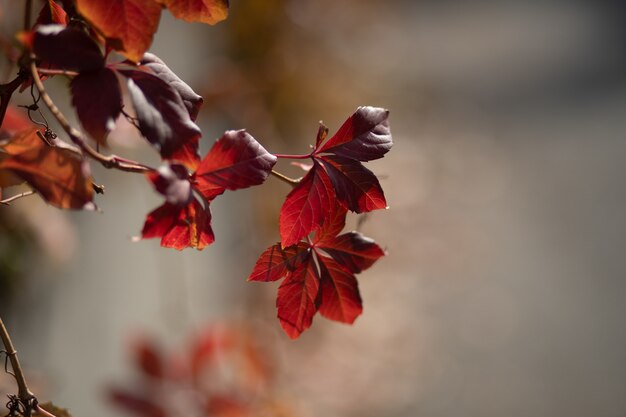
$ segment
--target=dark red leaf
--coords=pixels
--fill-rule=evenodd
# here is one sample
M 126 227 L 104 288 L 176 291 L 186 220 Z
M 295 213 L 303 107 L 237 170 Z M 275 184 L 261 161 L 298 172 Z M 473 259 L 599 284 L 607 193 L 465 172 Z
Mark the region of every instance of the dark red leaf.
M 274 281 L 282 278 L 287 274 L 293 272 L 305 262 L 308 262 L 311 254 L 309 245 L 305 243 L 301 243 L 282 249 L 279 242 L 264 251 L 259 258 L 256 263 L 253 271 L 247 281 L 265 281 L 263 282 Z
M 335 259 L 339 263 L 354 273 L 359 273 L 368 268 L 381 257 L 386 253 L 371 239 L 358 232 L 350 232 L 336 237 L 335 239 L 322 242 L 316 246 L 321 248 Z
M 162 165 L 157 171 L 151 171 L 146 174 L 147 178 L 151 181 L 157 191 L 166 197 L 166 202 L 173 205 L 182 206 L 189 204 L 193 196 L 188 171 L 184 166 L 177 164 Z
M 340 156 L 361 161 L 367 161 L 381 158 L 392 148 L 392 140 L 388 120 L 389 111 L 381 108 L 369 107 L 359 107 L 355 113 L 347 119 L 334 136 L 320 148 L 316 150 L 316 153 L 333 153 Z M 319 133 L 318 135 L 317 147 L 319 145 Z
M 0 169 L 9 170 L 25 181 L 33 188 L 50 204 L 60 208 L 73 209 L 94 209 L 93 198 L 93 188 L 88 166 L 86 162 L 78 158 L 76 154 L 66 149 L 46 146 L 36 136 L 36 128 L 19 134 L 15 143 L 4 146 L 4 150 L 13 154 L 0 160 Z
M 328 127 L 326 127 L 321 121 L 320 124 L 317 135 L 315 149 L 318 149 L 322 143 L 323 143 L 327 136 L 329 131 Z
M 166 82 L 177 91 L 177 92 L 183 101 L 193 122 L 196 120 L 199 110 L 203 103 L 202 97 L 195 93 L 192 88 L 177 76 L 160 58 L 155 55 L 150 53 L 145 53 L 140 63 L 140 65 L 149 69 L 157 76 Z
M 317 300 L 319 289 L 319 280 L 316 268 L 312 256 L 308 262 L 300 266 L 296 271 L 289 273 L 278 289 L 278 296 L 276 302 L 280 324 L 288 336 L 293 339 L 297 338 L 302 332 L 310 327 L 312 323 L 313 317 L 317 311 Z
M 210 224 L 211 218 L 209 209 L 205 210 L 197 200 L 193 199 L 188 205 L 182 207 L 166 203 L 155 210 L 148 215 L 142 231 L 142 238 L 146 239 L 151 238 L 161 238 L 161 246 L 173 248 L 179 250 L 189 247 L 193 247 L 200 250 L 212 243 L 215 239 Z
M 148 377 L 160 379 L 164 377 L 164 365 L 162 356 L 154 344 L 142 338 L 135 343 L 134 348 L 135 361 L 139 369 Z
M 63 8 L 53 0 L 45 0 L 44 4 L 40 12 L 36 21 L 35 26 L 40 25 L 53 24 L 57 24 L 66 25 L 69 21 L 67 14 Z
M 161 6 L 154 0 L 75 0 L 78 12 L 89 21 L 105 36 L 109 39 L 108 43 L 133 62 L 139 62 L 152 43 L 153 36 L 157 29 L 161 13 Z
M 164 159 L 168 159 L 190 141 L 196 140 L 201 134 L 200 129 L 191 119 L 184 104 L 177 91 L 166 82 L 155 75 L 141 70 L 120 70 L 119 72 L 128 78 L 128 89 L 135 111 L 140 131 L 144 137 L 158 149 Z
M 142 417 L 167 417 L 167 413 L 163 407 L 157 403 L 154 399 L 120 390 L 114 389 L 109 390 L 109 397 L 111 402 L 127 411 Z
M 200 157 L 198 152 L 200 136 L 195 136 L 189 140 L 176 150 L 177 151 L 172 152 L 168 159 L 171 161 L 179 162 L 184 165 L 190 170 L 195 171 L 200 163 Z
M 325 155 L 315 159 L 320 161 L 326 170 L 335 190 L 336 197 L 350 210 L 357 213 L 367 212 L 378 209 L 385 209 L 387 205 L 383 191 L 376 176 L 359 162 L 353 159 L 332 155 Z
M 227 18 L 229 4 L 228 0 L 157 0 L 158 2 L 167 6 L 170 11 L 176 18 L 191 22 L 200 22 L 213 25 Z
M 332 206 L 330 211 L 323 224 L 317 229 L 313 238 L 313 242 L 314 246 L 318 246 L 326 241 L 333 242 L 345 226 L 345 222 L 348 210 L 339 204 L 335 203 Z
M 300 182 L 288 195 L 281 209 L 279 220 L 281 242 L 283 247 L 288 247 L 298 242 L 321 224 L 328 215 L 332 204 L 334 204 L 334 194 L 331 182 L 325 170 L 316 162 L 313 167 Z
M 67 28 L 61 25 L 43 25 L 38 27 L 34 32 L 33 43 L 33 51 L 38 58 L 53 66 L 70 70 L 83 71 L 97 70 L 103 67 L 105 62 L 104 57 L 99 47 L 91 37 L 81 30 L 73 28 Z
M 209 152 L 201 162 L 195 174 L 196 188 L 203 194 L 212 195 L 213 191 L 220 188 L 234 190 L 245 188 L 263 183 L 269 174 L 276 161 L 276 157 L 268 152 L 249 134 L 244 130 L 228 131 L 219 139 L 215 143 Z
M 82 72 L 71 81 L 72 104 L 76 109 L 78 117 L 86 131 L 99 143 L 105 144 L 108 133 L 115 128 L 115 122 L 122 110 L 122 97 L 118 80 L 114 72 L 107 68 L 102 68 L 95 71 Z
M 362 302 L 356 279 L 352 273 L 330 258 L 324 257 L 318 257 L 319 261 L 321 281 L 321 302 L 319 308 L 320 313 L 325 317 L 329 319 L 350 324 L 362 313 Z

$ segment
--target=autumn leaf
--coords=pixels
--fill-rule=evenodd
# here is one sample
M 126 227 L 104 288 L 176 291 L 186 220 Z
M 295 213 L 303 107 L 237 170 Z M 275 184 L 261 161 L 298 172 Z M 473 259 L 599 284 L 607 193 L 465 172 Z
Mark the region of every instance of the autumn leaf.
M 83 71 L 97 70 L 103 67 L 105 62 L 104 57 L 98 45 L 88 34 L 81 30 L 76 28 L 68 28 L 62 25 L 55 24 L 38 26 L 33 33 L 32 40 L 32 48 L 37 58 L 55 67 L 68 70 Z
M 4 149 L 9 155 L 0 160 L 0 170 L 8 170 L 24 180 L 34 189 L 50 204 L 59 208 L 72 209 L 95 209 L 93 202 L 93 187 L 88 165 L 73 152 L 67 149 L 47 146 L 36 138 L 37 129 L 32 129 L 16 136 L 15 142 L 4 145 Z
M 287 247 L 297 242 L 316 228 L 323 225 L 330 213 L 330 205 L 338 203 L 347 209 L 357 213 L 367 212 L 378 209 L 385 209 L 387 205 L 383 190 L 376 176 L 369 170 L 363 166 L 361 162 L 381 158 L 393 146 L 388 121 L 388 111 L 382 108 L 368 107 L 359 107 L 355 113 L 346 120 L 337 133 L 327 140 L 328 130 L 323 124 L 319 126 L 314 149 L 309 156 L 313 162 L 313 166 L 288 195 L 281 209 L 279 222 L 282 247 Z
M 203 103 L 202 97 L 194 92 L 192 88 L 177 76 L 160 58 L 153 54 L 149 53 L 145 53 L 140 63 L 143 68 L 147 68 L 160 78 L 171 86 L 180 96 L 187 110 L 192 121 L 196 120 L 199 110 Z
M 176 18 L 184 20 L 188 22 L 199 22 L 213 25 L 227 18 L 229 4 L 228 0 L 156 0 L 165 5 Z
M 45 0 L 44 4 L 40 12 L 36 21 L 35 26 L 41 25 L 52 24 L 56 24 L 67 25 L 69 19 L 64 9 L 57 3 L 53 0 Z
M 372 266 L 385 252 L 372 240 L 357 232 L 340 233 L 344 226 L 347 210 L 336 204 L 329 212 L 324 224 L 316 229 L 314 238 L 283 248 L 279 242 L 269 248 L 261 254 L 248 280 L 267 282 L 285 278 L 278 291 L 277 304 L 280 324 L 290 338 L 296 338 L 311 325 L 315 312 L 319 311 L 326 318 L 345 323 L 352 324 L 362 312 L 362 303 L 357 281 L 354 275 Z
M 220 194 L 224 189 L 235 190 L 245 188 L 263 183 L 270 173 L 277 159 L 264 148 L 248 133 L 244 130 L 237 131 L 227 131 L 213 146 L 199 165 L 194 177 L 195 188 L 209 200 Z
M 161 13 L 161 6 L 154 0 L 75 0 L 78 12 L 90 22 L 109 40 L 109 44 L 133 62 L 139 62 L 152 43 L 153 36 L 157 29 Z
M 123 70 L 118 71 L 127 78 L 127 85 L 129 93 L 136 115 L 140 132 L 151 144 L 157 148 L 164 159 L 170 159 L 189 143 L 196 143 L 201 134 L 199 127 L 192 121 L 180 95 L 172 86 L 154 74 L 140 70 Z
M 72 104 L 75 108 L 80 121 L 85 130 L 100 144 L 105 144 L 108 133 L 114 129 L 116 120 L 122 109 L 122 95 L 118 80 L 113 70 L 106 68 L 101 68 L 95 71 L 82 72 L 72 80 L 70 85 L 72 97 Z
M 161 238 L 161 246 L 181 250 L 188 247 L 192 247 L 200 250 L 209 245 L 214 241 L 214 235 L 210 225 L 211 219 L 210 211 L 205 209 L 194 197 L 188 205 L 180 206 L 166 203 L 148 214 L 146 221 L 142 230 L 142 239 L 157 238 Z

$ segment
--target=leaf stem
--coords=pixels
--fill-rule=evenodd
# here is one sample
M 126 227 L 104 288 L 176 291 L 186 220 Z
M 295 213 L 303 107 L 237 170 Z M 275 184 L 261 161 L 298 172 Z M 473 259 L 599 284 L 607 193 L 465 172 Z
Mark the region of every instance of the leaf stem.
M 0 204 L 8 205 L 12 202 L 18 199 L 35 194 L 35 192 L 31 190 L 30 190 L 10 197 L 2 200 L 0 200 Z
M 18 388 L 18 397 L 23 404 L 28 404 L 34 397 L 33 393 L 29 390 L 21 367 L 17 356 L 17 352 L 14 347 L 8 332 L 1 318 L 0 319 L 0 337 L 5 348 L 7 357 L 9 358 L 14 374 Z
M 304 155 L 300 155 L 282 154 L 272 154 L 278 158 L 291 159 L 307 159 L 311 157 L 311 154 Z
M 301 180 L 301 178 L 297 179 L 295 179 L 285 176 L 285 175 L 274 170 L 273 171 L 272 169 L 271 174 L 281 180 L 293 186 L 295 186 L 299 184 Z
M 30 63 L 30 71 L 35 85 L 41 94 L 41 98 L 67 134 L 74 144 L 78 146 L 84 154 L 99 162 L 106 168 L 112 168 L 127 172 L 143 173 L 155 170 L 145 165 L 133 162 L 129 162 L 121 158 L 114 155 L 107 156 L 100 153 L 89 145 L 85 140 L 80 131 L 71 126 L 64 114 L 60 111 L 46 91 L 38 72 L 34 60 Z

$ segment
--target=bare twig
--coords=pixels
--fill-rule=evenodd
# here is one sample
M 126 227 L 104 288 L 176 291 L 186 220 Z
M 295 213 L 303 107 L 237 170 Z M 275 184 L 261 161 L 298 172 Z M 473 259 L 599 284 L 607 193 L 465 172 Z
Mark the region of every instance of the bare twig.
M 77 145 L 85 155 L 99 162 L 106 168 L 112 168 L 128 172 L 143 173 L 154 170 L 154 169 L 145 165 L 125 160 L 114 155 L 107 156 L 100 153 L 89 145 L 85 140 L 80 131 L 71 126 L 64 114 L 60 111 L 46 91 L 38 72 L 34 60 L 30 64 L 31 73 L 35 85 L 41 94 L 41 98 L 62 127 L 64 131 L 68 134 L 73 143 Z
M 293 186 L 295 186 L 300 183 L 301 179 L 302 178 L 296 179 L 294 179 L 286 176 L 272 169 L 271 174 L 281 180 Z
M 17 352 L 14 347 L 8 332 L 1 318 L 0 319 L 0 337 L 5 348 L 6 354 L 10 361 L 18 387 L 18 399 L 24 404 L 29 404 L 34 397 L 33 393 L 29 390 L 21 367 L 17 356 Z
M 7 205 L 9 205 L 14 201 L 21 198 L 35 194 L 35 192 L 31 190 L 10 197 L 2 200 L 0 200 L 0 204 Z
M 26 0 L 26 2 L 24 12 L 24 19 L 23 30 L 26 31 L 30 30 L 31 26 L 32 5 L 32 0 Z
M 66 70 L 60 69 L 53 69 L 37 68 L 38 73 L 44 75 L 64 75 L 74 77 L 78 75 L 79 73 L 75 71 Z

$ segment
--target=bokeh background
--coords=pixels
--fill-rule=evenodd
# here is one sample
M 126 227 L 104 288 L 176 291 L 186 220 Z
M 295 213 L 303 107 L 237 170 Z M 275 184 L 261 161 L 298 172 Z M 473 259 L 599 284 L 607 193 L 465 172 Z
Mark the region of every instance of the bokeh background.
M 106 417 L 121 413 L 106 402 L 106 386 L 132 379 L 128 346 L 137 335 L 148 334 L 175 350 L 207 323 L 241 323 L 255 336 L 276 374 L 272 388 L 302 416 L 354 417 L 455 416 L 626 416 L 626 193 L 626 6 L 620 2 L 601 1 L 411 0 L 254 0 L 232 1 L 230 19 L 214 27 L 181 22 L 164 13 L 152 50 L 206 99 L 201 118 L 204 152 L 225 129 L 246 128 L 272 152 L 304 152 L 313 141 L 321 119 L 334 131 L 360 104 L 390 108 L 394 148 L 384 159 L 368 165 L 382 180 L 391 209 L 362 218 L 361 230 L 387 248 L 389 255 L 359 277 L 365 311 L 351 328 L 316 317 L 312 328 L 295 342 L 283 335 L 275 316 L 276 285 L 245 282 L 258 254 L 277 239 L 278 212 L 289 187 L 273 178 L 261 187 L 227 194 L 212 204 L 217 243 L 201 252 L 165 250 L 155 241 L 133 243 L 146 215 L 160 200 L 142 177 L 93 169 L 108 193 L 97 201 L 104 213 L 61 213 L 30 197 L 1 208 L 0 261 L 3 286 L 1 309 L 34 389 L 71 410 L 74 416 Z M 114 151 L 153 162 L 155 157 L 143 144 L 129 148 L 133 134 L 122 125 L 113 139 L 120 144 Z M 21 1 L 3 0 L 1 34 L 7 39 L 20 26 Z M 50 81 L 56 99 L 68 104 L 63 80 Z M 297 169 L 284 163 L 280 170 L 297 177 Z M 12 382 L 5 377 L 5 390 L 12 391 Z M 13 74 L 4 62 L 6 78 Z

